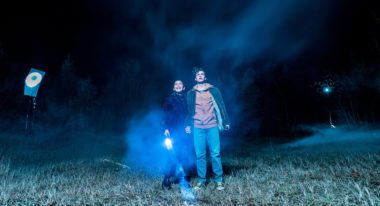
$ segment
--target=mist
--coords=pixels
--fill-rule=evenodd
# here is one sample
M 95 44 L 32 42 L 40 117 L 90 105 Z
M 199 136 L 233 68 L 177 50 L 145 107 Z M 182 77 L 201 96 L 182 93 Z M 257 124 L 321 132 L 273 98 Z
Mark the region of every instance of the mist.
M 380 201 L 378 172 L 380 136 L 380 10 L 375 1 L 355 1 L 248 0 L 234 1 L 220 0 L 200 1 L 98 0 L 88 1 L 72 0 L 8 2 L 0 7 L 0 97 L 0 174 L 2 178 L 0 204 L 19 205 L 187 205 L 187 200 L 203 205 L 375 205 Z M 218 88 L 221 92 L 231 124 L 230 130 L 219 132 L 222 167 L 224 176 L 222 182 L 211 181 L 213 170 L 207 167 L 206 186 L 193 194 L 197 180 L 196 157 L 192 134 L 181 134 L 182 128 L 169 128 L 174 147 L 165 146 L 164 124 L 167 97 L 172 93 L 174 80 L 182 80 L 187 92 L 195 85 L 193 67 L 203 67 L 208 82 Z M 38 75 L 30 78 L 29 82 L 40 84 L 36 98 L 23 94 L 26 76 L 32 67 L 45 72 L 42 82 L 38 82 Z M 219 160 L 206 149 L 211 159 L 206 158 L 209 166 L 219 164 Z M 166 184 L 176 183 L 171 190 L 163 190 Z
M 191 72 L 193 66 L 201 67 L 205 69 L 210 83 L 221 89 L 232 123 L 232 130 L 245 132 L 237 126 L 245 119 L 250 118 L 249 128 L 257 130 L 261 124 L 256 115 L 245 116 L 244 111 L 247 106 L 244 97 L 250 85 L 254 84 L 255 78 L 267 70 L 273 70 L 277 65 L 295 60 L 308 51 L 323 52 L 329 48 L 328 43 L 321 46 L 320 42 L 327 42 L 335 37 L 329 33 L 331 26 L 331 18 L 337 11 L 338 2 L 324 1 L 309 2 L 292 0 L 280 1 L 273 0 L 267 1 L 241 1 L 237 2 L 223 1 L 204 2 L 200 1 L 192 2 L 180 2 L 164 1 L 156 4 L 146 1 L 133 1 L 127 2 L 111 1 L 106 4 L 99 2 L 94 3 L 93 8 L 103 7 L 107 12 L 113 12 L 112 29 L 108 29 L 108 39 L 104 44 L 104 50 L 114 51 L 113 61 L 116 66 L 125 61 L 126 56 L 130 56 L 146 63 L 140 68 L 154 66 L 150 69 L 163 76 L 159 81 L 169 89 L 161 92 L 161 97 L 169 93 L 171 84 L 176 79 L 182 79 L 189 90 L 193 87 L 194 81 Z M 147 98 L 143 100 L 149 105 L 159 105 L 158 98 Z M 121 55 L 119 51 L 124 51 L 127 55 Z M 150 82 L 146 76 L 141 77 Z M 141 32 L 137 37 L 136 31 Z
M 162 124 L 163 113 L 158 109 L 153 109 L 153 108 L 144 114 L 138 117 L 133 117 L 129 123 L 127 134 L 126 132 L 125 137 L 125 142 L 127 146 L 127 153 L 125 157 L 125 161 L 131 162 L 138 166 L 139 166 L 148 171 L 152 171 L 156 168 L 162 169 L 165 165 L 166 155 L 164 145 L 163 146 L 164 138 Z
M 76 3 L 68 1 L 52 4 L 52 22 L 41 21 L 41 17 L 10 16 L 10 20 L 21 24 L 7 24 L 2 31 L 1 57 L 0 65 L 10 71 L 2 71 L 7 85 L 0 90 L 6 97 L 0 106 L 9 112 L 0 115 L 22 120 L 25 114 L 23 110 L 25 100 L 13 88 L 22 88 L 22 79 L 31 64 L 47 70 L 46 80 L 40 88 L 38 100 L 38 122 L 42 125 L 63 127 L 73 130 L 80 128 L 88 131 L 122 133 L 128 138 L 136 135 L 128 132 L 143 114 L 156 113 L 162 101 L 171 91 L 172 83 L 177 79 L 182 79 L 188 91 L 195 83 L 191 71 L 193 66 L 205 68 L 209 82 L 221 90 L 232 124 L 232 132 L 225 135 L 226 145 L 246 135 L 250 141 L 254 138 L 267 140 L 255 132 L 262 132 L 265 136 L 276 135 L 276 139 L 287 135 L 282 142 L 287 140 L 290 131 L 299 125 L 325 122 L 329 109 L 325 103 L 333 102 L 339 110 L 336 119 L 341 122 L 349 117 L 355 118 L 352 124 L 363 122 L 374 123 L 379 120 L 378 101 L 378 73 L 376 61 L 366 61 L 376 54 L 368 47 L 368 56 L 359 45 L 370 44 L 377 38 L 364 38 L 366 34 L 377 34 L 366 31 L 365 23 L 370 20 L 366 17 L 360 18 L 366 4 L 326 0 L 311 2 L 292 0 L 278 1 L 274 0 L 238 1 L 185 2 L 165 1 L 158 2 L 142 1 L 97 1 Z M 352 83 L 356 90 L 350 90 L 351 86 L 345 86 L 343 95 L 334 93 L 331 98 L 320 95 L 310 87 L 315 81 L 322 81 L 326 73 L 339 76 Z M 31 34 L 26 40 L 13 35 L 33 26 L 47 29 Z M 355 30 L 361 35 L 349 33 Z M 52 25 L 63 28 L 64 32 Z M 23 46 L 19 48 L 13 44 Z
M 227 72 L 249 63 L 264 59 L 273 64 L 291 59 L 307 49 L 316 45 L 319 40 L 323 40 L 328 24 L 329 17 L 333 14 L 333 10 L 337 3 L 332 3 L 331 1 L 303 2 L 294 0 L 278 1 L 274 0 L 266 1 L 242 1 L 238 2 L 222 1 L 215 1 L 211 3 L 205 3 L 199 2 L 183 4 L 166 1 L 154 7 L 147 2 L 141 1 L 134 1 L 118 9 L 134 17 L 139 18 L 139 23 L 148 32 L 150 47 L 148 55 L 161 64 L 160 69 L 167 70 L 176 74 L 190 70 L 193 65 L 203 66 L 216 74 L 222 70 Z M 187 14 L 177 15 L 184 9 L 188 10 Z M 128 28 L 121 27 L 122 32 Z M 121 37 L 119 41 L 123 41 Z
M 187 135 L 175 138 L 173 142 L 173 148 L 169 150 L 166 148 L 164 143 L 165 139 L 163 124 L 163 119 L 164 115 L 162 110 L 159 108 L 150 108 L 147 112 L 135 117 L 128 122 L 128 130 L 125 135 L 126 153 L 124 159 L 128 164 L 132 164 L 134 168 L 139 168 L 149 174 L 158 175 L 156 174 L 161 174 L 164 169 L 168 169 L 168 161 L 177 161 L 178 152 L 187 157 L 187 161 L 182 157 L 181 167 L 188 168 L 194 167 L 194 155 L 192 144 L 188 145 L 182 145 L 185 141 L 181 140 L 181 138 L 192 138 Z M 180 148 L 187 151 L 179 151 Z
M 301 139 L 284 144 L 280 147 L 287 148 L 299 148 L 322 147 L 326 147 L 334 151 L 338 151 L 342 150 L 354 152 L 357 151 L 376 151 L 380 142 L 380 130 L 373 128 L 363 127 L 365 128 L 354 128 L 342 125 L 335 128 L 330 128 L 325 125 L 317 125 L 315 126 L 303 126 L 303 129 L 308 131 L 312 133 L 311 135 Z

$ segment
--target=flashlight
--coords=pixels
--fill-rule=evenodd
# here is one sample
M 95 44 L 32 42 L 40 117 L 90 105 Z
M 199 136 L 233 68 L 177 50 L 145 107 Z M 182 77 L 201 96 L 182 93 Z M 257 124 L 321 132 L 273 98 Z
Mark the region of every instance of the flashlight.
M 164 143 L 164 144 L 166 148 L 166 149 L 171 150 L 173 147 L 172 140 L 169 138 L 165 138 Z

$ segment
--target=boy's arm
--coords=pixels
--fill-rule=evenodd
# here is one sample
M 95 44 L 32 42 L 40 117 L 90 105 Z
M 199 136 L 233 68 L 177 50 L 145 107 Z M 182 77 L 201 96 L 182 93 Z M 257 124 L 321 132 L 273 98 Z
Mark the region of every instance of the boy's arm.
M 215 87 L 214 87 L 215 89 L 216 97 L 215 97 L 219 103 L 220 108 L 219 108 L 221 111 L 222 116 L 225 128 L 228 130 L 230 126 L 230 122 L 229 117 L 227 113 L 226 108 L 224 103 L 223 98 L 219 89 Z

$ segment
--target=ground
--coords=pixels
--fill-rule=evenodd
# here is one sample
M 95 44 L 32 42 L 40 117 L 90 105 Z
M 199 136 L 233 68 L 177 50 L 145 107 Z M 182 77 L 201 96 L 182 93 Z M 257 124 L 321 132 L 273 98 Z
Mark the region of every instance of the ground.
M 10 134 L 1 134 L 0 139 L 1 146 L 0 171 L 0 205 L 7 205 L 380 205 L 380 144 L 375 143 L 359 145 L 350 143 L 339 145 L 299 147 L 290 148 L 273 145 L 258 147 L 254 145 L 245 144 L 235 148 L 229 147 L 224 149 L 222 159 L 225 172 L 225 183 L 226 187 L 224 191 L 216 191 L 213 182 L 209 183 L 205 189 L 195 193 L 197 202 L 184 202 L 179 193 L 178 185 L 174 185 L 173 190 L 165 191 L 161 189 L 162 174 L 154 168 L 151 169 L 156 173 L 144 171 L 123 161 L 123 157 L 116 154 L 110 155 L 106 153 L 91 157 L 87 155 L 79 155 L 82 145 L 75 149 L 68 147 L 69 143 L 65 143 L 66 147 L 47 148 L 43 145 L 30 143 L 34 141 L 20 135 L 16 138 Z M 72 157 L 66 159 L 59 156 L 66 151 L 67 156 Z M 195 184 L 197 179 L 193 178 L 191 184 Z M 102 145 L 111 148 L 115 145 Z M 29 143 L 23 143 L 22 138 Z

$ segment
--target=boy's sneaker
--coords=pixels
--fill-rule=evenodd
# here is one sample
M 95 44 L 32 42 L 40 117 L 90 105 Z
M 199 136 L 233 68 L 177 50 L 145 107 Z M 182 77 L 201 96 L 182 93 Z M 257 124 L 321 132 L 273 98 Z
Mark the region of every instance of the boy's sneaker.
M 224 184 L 221 182 L 217 182 L 217 184 L 216 189 L 220 191 L 225 189 Z
M 204 189 L 206 187 L 205 183 L 199 182 L 197 184 L 193 189 L 197 191 L 198 190 Z

